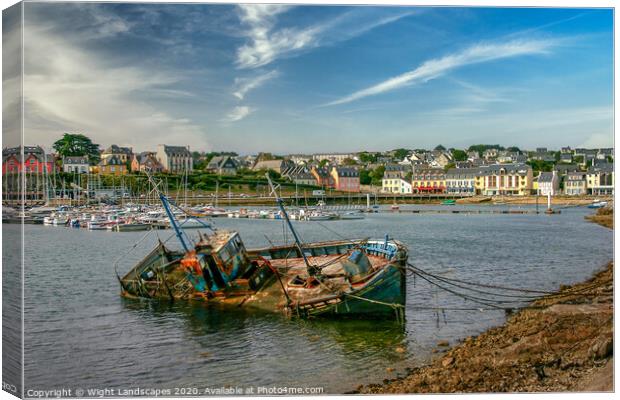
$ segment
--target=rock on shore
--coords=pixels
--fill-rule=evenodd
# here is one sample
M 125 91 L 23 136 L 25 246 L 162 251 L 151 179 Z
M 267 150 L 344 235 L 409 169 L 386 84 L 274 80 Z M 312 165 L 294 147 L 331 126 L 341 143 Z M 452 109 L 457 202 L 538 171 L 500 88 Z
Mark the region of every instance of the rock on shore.
M 358 393 L 438 393 L 586 391 L 613 391 L 613 263 L 609 262 L 606 268 L 584 283 L 562 288 L 557 294 L 545 297 L 533 303 L 531 308 L 522 310 L 510 317 L 504 326 L 491 329 L 476 337 L 469 337 L 459 345 L 446 352 L 429 366 L 413 369 L 408 376 L 380 385 L 361 386 Z

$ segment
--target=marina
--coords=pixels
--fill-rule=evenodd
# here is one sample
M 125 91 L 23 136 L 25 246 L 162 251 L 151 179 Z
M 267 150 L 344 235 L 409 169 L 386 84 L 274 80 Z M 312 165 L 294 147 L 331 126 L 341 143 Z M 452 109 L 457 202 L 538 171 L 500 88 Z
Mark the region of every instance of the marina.
M 290 319 L 283 315 L 245 310 L 226 311 L 218 307 L 179 302 L 125 299 L 118 296 L 118 284 L 110 260 L 110 252 L 122 258 L 118 271 L 127 272 L 161 241 L 174 250 L 180 250 L 172 231 L 128 232 L 114 234 L 104 231 L 28 224 L 24 229 L 31 241 L 25 241 L 26 283 L 31 288 L 26 295 L 26 351 L 29 357 L 26 367 L 27 385 L 69 384 L 74 379 L 82 379 L 85 386 L 113 382 L 119 385 L 152 385 L 156 387 L 187 384 L 200 380 L 215 385 L 225 385 L 233 379 L 240 384 L 274 384 L 285 381 L 291 384 L 310 385 L 320 380 L 324 384 L 326 393 L 339 393 L 354 389 L 361 382 L 379 382 L 431 358 L 437 341 L 452 342 L 502 323 L 506 317 L 503 311 L 489 310 L 433 288 L 420 279 L 408 279 L 404 324 L 393 320 L 356 320 Z M 428 213 L 393 213 L 383 205 L 382 212 L 366 214 L 363 220 L 335 220 L 328 224 L 291 221 L 305 242 L 339 240 L 343 237 L 390 236 L 399 238 L 409 249 L 409 261 L 420 268 L 448 277 L 492 284 L 549 290 L 585 279 L 611 258 L 611 231 L 583 220 L 592 212 L 585 207 L 568 208 L 559 215 L 551 217 L 544 214 L 478 214 L 472 212 L 488 206 L 456 206 L 472 211 L 468 214 L 439 214 L 430 212 L 445 206 L 417 206 Z M 249 249 L 293 243 L 283 220 L 232 218 L 215 218 L 214 222 L 220 230 L 239 231 Z M 305 362 L 301 366 L 292 348 L 304 348 Z M 4 224 L 5 235 L 21 228 L 17 225 Z M 201 228 L 187 231 L 196 240 Z M 62 376 L 56 366 L 63 360 Z M 165 371 L 155 367 L 168 364 Z M 141 359 L 138 364 L 126 360 Z M 532 211 L 535 206 L 522 206 Z M 506 209 L 505 205 L 491 206 Z

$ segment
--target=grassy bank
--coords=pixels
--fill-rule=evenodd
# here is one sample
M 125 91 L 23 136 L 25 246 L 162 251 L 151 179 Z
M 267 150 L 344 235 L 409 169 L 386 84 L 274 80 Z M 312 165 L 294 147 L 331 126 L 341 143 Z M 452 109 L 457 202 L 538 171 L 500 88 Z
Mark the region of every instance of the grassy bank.
M 614 215 L 612 207 L 606 207 L 602 208 L 599 208 L 594 215 L 586 216 L 586 219 L 592 222 L 597 223 L 608 228 L 613 229 L 613 215 Z
M 561 288 L 558 293 L 540 298 L 527 308 L 511 316 L 503 326 L 490 329 L 481 335 L 466 338 L 463 342 L 443 353 L 429 365 L 411 370 L 406 377 L 386 381 L 381 385 L 371 385 L 359 387 L 358 392 L 367 394 L 384 393 L 435 393 L 522 392 L 595 391 L 613 391 L 613 262 L 609 262 L 606 267 L 586 282 Z M 613 209 L 600 209 L 591 220 L 609 227 L 613 227 Z

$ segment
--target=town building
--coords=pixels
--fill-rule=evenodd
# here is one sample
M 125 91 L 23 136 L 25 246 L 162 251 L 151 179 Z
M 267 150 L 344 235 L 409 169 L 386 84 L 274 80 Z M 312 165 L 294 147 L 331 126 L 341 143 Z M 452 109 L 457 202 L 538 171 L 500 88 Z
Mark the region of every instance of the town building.
M 298 185 L 310 185 L 314 186 L 317 185 L 315 178 L 307 167 L 303 165 L 294 165 L 296 166 L 289 167 L 282 171 L 281 175 L 289 179 Z
M 560 156 L 560 160 L 558 160 L 562 163 L 572 163 L 573 159 L 573 157 L 571 153 L 561 153 Z
M 575 172 L 568 172 L 563 179 L 564 190 L 564 194 L 573 196 L 576 195 L 583 195 L 587 194 L 587 185 L 586 172 L 577 171 Z
M 483 158 L 488 161 L 494 160 L 498 157 L 499 151 L 498 149 L 494 148 L 489 148 L 491 149 L 486 149 L 483 153 Z
M 300 165 L 304 164 L 313 159 L 312 156 L 308 155 L 300 154 L 292 154 L 287 157 L 287 158 L 291 160 L 293 162 L 298 165 Z
M 537 151 L 533 153 L 532 153 L 529 158 L 531 160 L 549 162 L 555 162 L 555 153 L 551 152 L 543 151 Z M 544 148 L 540 148 L 536 150 L 546 149 Z
M 68 157 L 64 157 L 62 161 L 62 168 L 64 172 L 69 173 L 89 173 L 89 160 L 87 156 L 70 156 Z
M 550 195 L 554 195 L 558 194 L 559 188 L 559 178 L 556 171 L 550 172 L 540 172 L 537 178 L 537 194 L 545 196 Z
M 56 159 L 54 155 L 46 154 L 42 148 L 38 146 L 20 146 L 18 147 L 4 148 L 2 152 L 3 158 L 2 166 L 3 182 L 3 201 L 16 201 L 21 203 L 23 200 L 30 201 L 41 201 L 45 199 L 48 194 L 49 186 L 47 182 L 46 174 L 53 173 L 58 170 L 56 166 Z
M 436 151 L 431 152 L 431 156 L 430 165 L 431 167 L 444 168 L 449 164 L 453 162 L 453 158 L 451 154 L 445 151 L 434 150 Z
M 313 166 L 310 172 L 313 176 L 315 180 L 317 185 L 326 188 L 333 188 L 334 186 L 333 176 L 331 174 L 329 169 L 324 167 Z
M 479 155 L 478 151 L 468 151 L 467 154 L 468 161 L 473 161 L 479 159 L 480 159 L 480 155 Z
M 382 179 L 382 187 L 381 191 L 384 193 L 412 193 L 412 188 L 411 183 L 406 180 L 407 172 L 412 170 L 411 168 L 403 165 L 386 165 L 383 178 Z
M 476 180 L 476 184 L 477 194 L 490 195 L 527 195 L 531 194 L 533 183 L 533 172 L 531 167 L 525 164 L 493 164 L 480 167 Z
M 327 160 L 333 164 L 338 164 L 338 165 L 343 163 L 345 159 L 357 159 L 356 154 L 350 153 L 319 153 L 311 155 L 313 159 L 318 161 Z
M 115 156 L 119 159 L 124 163 L 130 162 L 132 158 L 133 152 L 132 148 L 128 147 L 123 147 L 113 144 L 101 153 L 101 159 L 105 159 L 109 157 Z
M 238 166 L 237 162 L 230 156 L 214 156 L 209 162 L 205 168 L 208 172 L 215 173 L 219 175 L 224 175 L 233 176 L 237 174 Z
M 412 189 L 413 193 L 443 193 L 446 189 L 446 176 L 445 171 L 441 168 L 414 168 L 412 176 Z
M 446 193 L 458 195 L 471 195 L 475 194 L 475 179 L 479 171 L 479 168 L 451 168 L 446 173 Z
M 597 153 L 596 155 L 596 159 L 601 160 L 606 160 L 610 157 L 613 157 L 614 153 L 613 152 L 613 148 L 600 148 Z
M 331 170 L 331 174 L 334 184 L 333 188 L 338 191 L 351 192 L 360 192 L 360 180 L 359 171 L 356 169 L 351 167 L 335 166 Z
M 159 144 L 157 148 L 156 157 L 158 162 L 162 165 L 165 172 L 174 173 L 180 173 L 191 172 L 193 169 L 193 158 L 188 145 L 187 147 L 181 146 L 170 146 L 162 144 Z
M 266 170 L 272 170 L 280 174 L 284 169 L 292 167 L 295 165 L 291 160 L 275 159 L 277 160 L 264 160 L 256 162 L 252 169 L 253 171 Z
M 577 164 L 571 163 L 559 163 L 555 165 L 553 169 L 557 172 L 558 176 L 562 177 L 563 176 L 570 172 L 579 172 L 581 171 L 581 167 Z
M 158 173 L 163 172 L 164 168 L 158 160 L 155 152 L 144 152 L 137 154 L 133 154 L 130 166 L 132 171 L 137 172 L 143 172 L 150 171 L 148 172 Z
M 597 195 L 614 195 L 614 174 L 613 163 L 599 163 L 599 164 L 592 166 L 588 169 L 586 178 L 588 182 L 586 182 L 588 194 Z
M 23 146 L 23 162 L 21 162 L 22 158 L 22 147 L 3 148 L 3 154 L 2 171 L 3 175 L 23 172 L 30 173 L 40 173 L 40 174 L 53 172 L 57 170 L 55 163 L 56 159 L 54 155 L 45 153 L 43 149 L 39 146 Z
M 101 159 L 94 170 L 92 169 L 90 170 L 103 175 L 123 175 L 127 173 L 127 163 L 122 161 L 121 157 L 117 155 L 112 155 Z

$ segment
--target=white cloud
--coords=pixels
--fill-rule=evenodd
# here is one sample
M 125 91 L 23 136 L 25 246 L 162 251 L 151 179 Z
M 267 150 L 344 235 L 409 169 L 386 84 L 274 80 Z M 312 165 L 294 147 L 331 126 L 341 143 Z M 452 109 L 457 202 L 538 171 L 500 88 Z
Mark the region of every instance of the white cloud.
M 291 7 L 284 5 L 256 4 L 238 5 L 240 12 L 239 17 L 242 23 L 249 27 L 247 34 L 251 43 L 244 45 L 237 50 L 237 65 L 241 68 L 255 68 L 268 64 L 278 57 L 283 53 L 302 48 L 312 40 L 312 36 L 311 32 L 300 31 L 293 29 L 287 29 L 273 33 L 272 31 L 277 21 L 277 15 L 286 11 Z
M 272 70 L 272 71 L 259 75 L 249 78 L 235 78 L 235 88 L 233 94 L 236 97 L 241 100 L 251 91 L 258 88 L 268 81 L 277 77 L 279 73 L 277 70 Z
M 242 46 L 237 50 L 237 66 L 242 69 L 255 68 L 265 66 L 280 58 L 311 48 L 326 44 L 339 42 L 353 38 L 373 29 L 396 21 L 402 18 L 417 13 L 412 11 L 369 19 L 369 11 L 362 9 L 345 13 L 326 21 L 304 28 L 288 28 L 276 29 L 277 16 L 289 10 L 291 6 L 279 5 L 271 5 L 251 4 L 249 5 L 239 5 L 239 17 L 242 23 L 248 27 L 246 35 L 249 39 L 249 43 Z
M 549 40 L 515 40 L 506 43 L 490 44 L 480 44 L 472 46 L 460 52 L 439 58 L 428 60 L 415 69 L 384 81 L 380 83 L 358 91 L 334 101 L 324 104 L 327 106 L 343 104 L 387 92 L 418 83 L 423 83 L 441 76 L 453 70 L 463 66 L 518 56 L 547 53 L 556 42 Z
M 192 149 L 202 150 L 208 148 L 205 129 L 188 119 L 177 116 L 168 108 L 153 102 L 154 97 L 187 96 L 168 89 L 181 78 L 172 71 L 162 71 L 150 66 L 130 66 L 118 65 L 114 59 L 99 57 L 77 42 L 67 43 L 62 35 L 54 35 L 47 29 L 33 28 L 28 29 L 25 45 L 25 75 L 24 79 L 25 123 L 25 136 L 29 144 L 41 144 L 48 147 L 65 132 L 77 132 L 85 134 L 101 145 L 115 144 L 132 146 L 140 150 L 154 149 L 158 143 L 191 145 Z M 102 26 L 98 31 L 110 31 Z M 119 30 L 113 26 L 111 30 Z
M 239 121 L 245 118 L 253 112 L 255 111 L 255 110 L 247 106 L 238 106 L 228 113 L 222 121 L 225 122 L 234 122 Z

